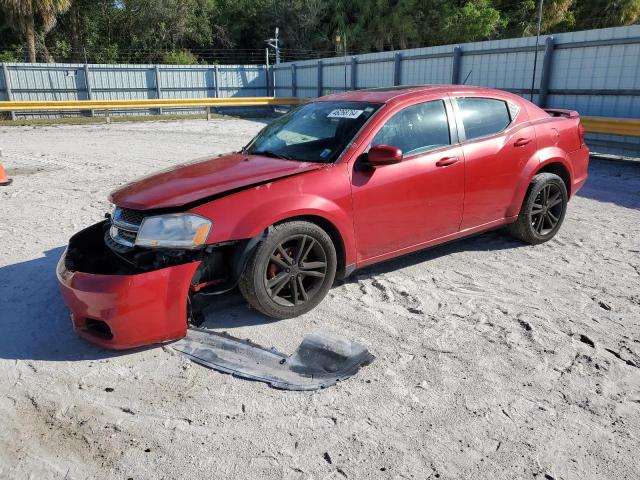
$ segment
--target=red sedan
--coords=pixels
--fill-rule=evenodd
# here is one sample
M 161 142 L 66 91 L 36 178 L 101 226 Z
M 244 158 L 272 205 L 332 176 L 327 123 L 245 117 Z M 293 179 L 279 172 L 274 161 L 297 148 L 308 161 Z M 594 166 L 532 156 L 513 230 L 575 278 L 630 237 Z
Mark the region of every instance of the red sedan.
M 584 132 L 576 111 L 544 110 L 515 95 L 498 90 L 462 86 L 419 86 L 356 91 L 319 98 L 296 109 L 265 127 L 242 151 L 179 166 L 134 182 L 111 194 L 114 210 L 107 219 L 74 235 L 58 266 L 58 279 L 77 332 L 84 337 L 109 348 L 126 348 L 184 337 L 188 322 L 198 323 L 210 298 L 238 287 L 250 305 L 266 315 L 280 319 L 301 315 L 318 305 L 336 278 L 347 276 L 357 268 L 482 231 L 507 226 L 514 236 L 533 245 L 552 239 L 562 224 L 569 199 L 586 182 L 589 152 L 584 142 Z

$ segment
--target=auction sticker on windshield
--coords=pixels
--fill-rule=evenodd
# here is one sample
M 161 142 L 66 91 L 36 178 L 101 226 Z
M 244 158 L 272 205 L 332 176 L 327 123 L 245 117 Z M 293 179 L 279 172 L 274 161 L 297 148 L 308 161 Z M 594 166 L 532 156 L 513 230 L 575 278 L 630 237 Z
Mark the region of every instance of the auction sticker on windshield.
M 328 118 L 336 118 L 355 119 L 359 117 L 363 112 L 363 110 L 349 109 L 336 109 L 329 113 Z

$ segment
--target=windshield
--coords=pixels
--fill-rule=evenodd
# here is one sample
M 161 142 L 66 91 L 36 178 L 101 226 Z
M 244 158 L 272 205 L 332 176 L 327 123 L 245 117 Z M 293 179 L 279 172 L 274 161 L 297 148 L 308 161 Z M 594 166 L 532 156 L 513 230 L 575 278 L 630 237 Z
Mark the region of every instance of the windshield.
M 246 151 L 251 154 L 259 154 L 279 158 L 303 161 L 329 163 L 335 161 L 367 121 L 381 105 L 361 102 L 312 102 L 304 105 L 281 117 L 265 127 L 249 145 Z

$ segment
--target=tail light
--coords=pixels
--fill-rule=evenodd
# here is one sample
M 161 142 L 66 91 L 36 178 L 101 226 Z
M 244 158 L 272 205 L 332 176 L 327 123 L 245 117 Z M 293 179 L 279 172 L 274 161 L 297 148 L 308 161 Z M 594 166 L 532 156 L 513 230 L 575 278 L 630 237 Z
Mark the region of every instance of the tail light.
M 585 144 L 585 129 L 581 122 L 582 121 L 579 121 L 578 126 L 578 132 L 580 144 L 581 146 Z

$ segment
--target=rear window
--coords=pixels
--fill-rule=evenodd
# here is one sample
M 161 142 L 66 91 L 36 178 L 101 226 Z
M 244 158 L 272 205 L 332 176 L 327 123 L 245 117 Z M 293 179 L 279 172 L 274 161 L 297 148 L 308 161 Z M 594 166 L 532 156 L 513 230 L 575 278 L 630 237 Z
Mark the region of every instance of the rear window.
M 493 135 L 502 131 L 511 123 L 511 118 L 508 107 L 506 102 L 500 100 L 484 98 L 469 98 L 458 98 L 457 100 L 467 140 Z

